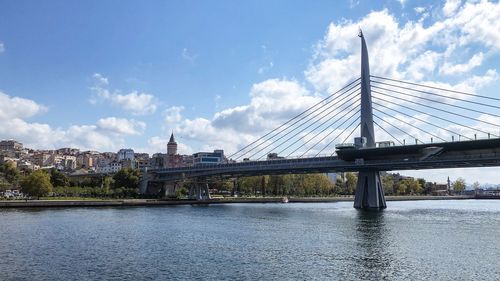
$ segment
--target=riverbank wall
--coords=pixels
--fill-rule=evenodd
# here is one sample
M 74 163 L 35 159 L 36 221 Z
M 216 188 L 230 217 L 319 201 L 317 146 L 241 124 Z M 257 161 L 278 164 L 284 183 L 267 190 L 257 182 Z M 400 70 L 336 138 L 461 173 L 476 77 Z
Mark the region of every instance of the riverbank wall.
M 282 197 L 270 197 L 268 198 L 235 198 L 213 199 L 204 201 L 188 200 L 168 200 L 146 199 L 100 200 L 10 200 L 0 201 L 0 208 L 31 208 L 84 207 L 123 207 L 146 206 L 164 206 L 187 205 L 227 204 L 242 203 L 282 203 Z M 386 201 L 404 201 L 427 200 L 454 200 L 477 199 L 473 196 L 386 196 Z M 315 197 L 307 198 L 288 198 L 288 203 L 328 203 L 335 202 L 354 201 L 351 195 L 346 197 L 329 197 L 319 198 Z

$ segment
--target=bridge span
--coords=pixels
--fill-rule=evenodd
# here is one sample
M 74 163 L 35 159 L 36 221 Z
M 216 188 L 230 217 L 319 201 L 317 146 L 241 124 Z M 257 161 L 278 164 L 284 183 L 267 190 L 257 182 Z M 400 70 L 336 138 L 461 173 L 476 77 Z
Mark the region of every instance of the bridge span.
M 231 155 L 228 163 L 195 165 L 191 167 L 185 167 L 149 170 L 143 174 L 140 185 L 141 193 L 160 192 L 173 193 L 178 182 L 191 178 L 195 185 L 190 191 L 190 198 L 201 200 L 209 198 L 207 179 L 213 177 L 225 178 L 264 175 L 338 172 L 354 171 L 358 173 L 354 207 L 362 209 L 386 209 L 385 197 L 380 176 L 380 171 L 500 166 L 500 115 L 496 113 L 500 108 L 500 98 L 490 97 L 427 85 L 370 75 L 368 52 L 364 36 L 360 31 L 361 45 L 361 76 L 342 88 Z M 320 156 L 322 152 L 332 151 L 331 144 L 344 144 L 359 128 L 359 135 L 352 146 L 339 146 L 337 150 L 326 157 Z M 388 146 L 377 146 L 376 136 L 391 139 Z M 270 154 L 282 156 L 284 152 L 289 154 L 279 159 L 260 160 Z M 304 156 L 311 152 L 316 153 L 313 157 Z
M 148 170 L 148 181 L 161 183 L 181 181 L 187 179 L 216 177 L 229 178 L 247 176 L 311 173 L 348 172 L 355 172 L 363 170 L 373 170 L 382 171 L 432 169 L 500 166 L 500 139 L 485 139 L 487 140 L 467 141 L 416 145 L 398 146 L 382 148 L 350 149 L 339 150 L 337 156 L 269 160 L 261 161 L 249 161 L 219 164 L 206 164 L 188 167 Z

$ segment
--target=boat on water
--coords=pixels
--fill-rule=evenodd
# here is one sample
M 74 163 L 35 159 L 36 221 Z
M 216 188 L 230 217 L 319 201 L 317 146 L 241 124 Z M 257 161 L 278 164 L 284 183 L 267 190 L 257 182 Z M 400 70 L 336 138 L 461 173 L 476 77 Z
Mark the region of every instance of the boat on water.
M 282 203 L 288 203 L 289 201 L 288 197 L 282 197 L 281 202 Z

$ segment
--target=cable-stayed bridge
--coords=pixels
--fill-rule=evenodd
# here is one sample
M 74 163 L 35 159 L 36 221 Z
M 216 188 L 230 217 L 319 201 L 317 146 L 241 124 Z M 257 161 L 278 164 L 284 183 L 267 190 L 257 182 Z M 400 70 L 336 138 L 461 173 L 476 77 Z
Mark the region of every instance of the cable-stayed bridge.
M 149 183 L 160 183 L 171 192 L 175 187 L 175 183 L 189 178 L 194 179 L 196 184 L 190 192 L 190 196 L 202 200 L 209 198 L 206 180 L 211 177 L 233 177 L 276 174 L 359 171 L 354 207 L 368 209 L 384 209 L 386 205 L 379 171 L 500 166 L 500 117 L 497 113 L 500 108 L 500 99 L 446 88 L 436 84 L 420 84 L 396 79 L 370 75 L 367 47 L 361 32 L 361 77 L 352 81 L 340 89 L 229 156 L 229 163 L 194 165 L 196 166 L 149 170 L 141 179 L 141 191 L 146 192 Z M 376 143 L 375 138 L 384 140 Z

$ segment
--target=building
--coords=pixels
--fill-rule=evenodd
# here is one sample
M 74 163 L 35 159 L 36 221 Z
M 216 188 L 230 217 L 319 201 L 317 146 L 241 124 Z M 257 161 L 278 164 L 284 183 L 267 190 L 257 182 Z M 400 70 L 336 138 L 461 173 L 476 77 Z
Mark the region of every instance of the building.
M 135 160 L 135 155 L 133 149 L 120 149 L 117 154 L 117 161 L 126 160 Z
M 133 169 L 137 168 L 136 167 L 136 160 L 124 159 L 120 161 L 118 161 L 120 164 L 122 169 L 128 168 Z
M 147 153 L 134 153 L 135 160 L 146 160 L 150 159 L 149 154 Z
M 97 154 L 93 152 L 83 152 L 85 153 L 80 153 L 76 158 L 77 163 L 77 167 L 82 168 L 89 168 L 93 167 L 97 164 L 98 154 L 97 152 Z
M 76 169 L 77 165 L 76 156 L 70 155 L 63 155 L 58 163 L 55 165 L 58 170 L 72 170 Z
M 177 143 L 173 134 L 173 132 L 170 137 L 169 141 L 167 145 L 167 154 L 161 153 L 155 153 L 152 157 L 150 163 L 150 168 L 171 168 L 188 166 L 192 166 L 192 155 L 183 155 L 177 154 Z
M 137 159 L 136 162 L 136 168 L 143 170 L 147 168 L 150 168 L 150 160 L 149 158 L 147 159 Z
M 224 163 L 225 161 L 224 151 L 222 150 L 214 150 L 214 152 L 200 152 L 193 154 L 193 161 L 194 165 L 207 164 L 211 164 Z
M 426 189 L 430 191 L 430 193 L 434 196 L 444 196 L 449 194 L 448 184 L 446 183 L 432 183 L 428 182 L 430 183 L 426 183 Z
M 6 156 L 0 155 L 0 164 L 12 163 L 15 167 L 17 167 L 17 163 L 19 160 L 19 159 Z
M 122 169 L 122 164 L 116 161 L 113 161 L 104 166 L 101 166 L 97 167 L 96 172 L 99 173 L 109 174 L 112 173 L 116 173 Z
M 59 148 L 61 149 L 57 149 L 56 152 L 57 154 L 68 155 L 77 155 L 80 151 L 79 149 L 73 148 Z
M 36 166 L 43 167 L 50 166 L 52 163 L 51 159 L 52 155 L 52 154 L 44 152 L 39 152 L 31 156 L 33 164 L 38 165 Z
M 0 150 L 13 151 L 18 151 L 23 149 L 23 144 L 18 142 L 14 140 L 3 140 L 1 141 L 0 142 Z

